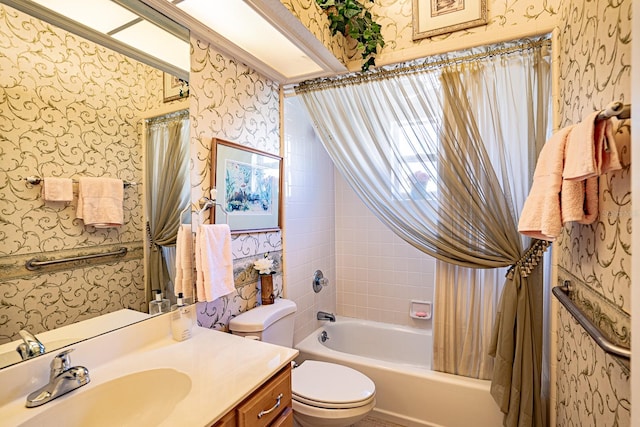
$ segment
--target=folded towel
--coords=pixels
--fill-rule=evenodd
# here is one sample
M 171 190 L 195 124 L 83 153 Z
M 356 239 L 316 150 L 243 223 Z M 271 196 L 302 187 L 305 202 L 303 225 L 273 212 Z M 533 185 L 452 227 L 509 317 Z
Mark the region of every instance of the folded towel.
M 584 224 L 590 224 L 594 222 L 598 215 L 598 208 L 599 204 L 598 195 L 598 177 L 593 177 L 582 181 L 575 181 L 563 180 L 562 183 L 560 196 L 561 200 L 561 215 L 563 224 L 572 221 Z
M 84 225 L 92 225 L 97 228 L 105 228 L 121 226 L 124 222 L 123 203 L 124 192 L 123 187 L 123 181 L 119 179 L 107 178 L 89 178 L 85 177 L 79 179 L 78 190 L 78 203 L 76 212 L 76 216 L 84 221 Z
M 565 163 L 563 174 L 564 180 L 583 180 L 599 176 L 610 171 L 621 169 L 617 148 L 613 134 L 613 125 L 611 119 L 597 120 L 598 112 L 594 112 L 574 127 L 568 139 L 565 151 Z
M 545 144 L 540 153 L 534 174 L 531 190 L 524 204 L 519 221 L 518 230 L 521 234 L 543 240 L 554 241 L 561 232 L 563 221 L 560 194 L 563 182 L 562 178 L 564 154 L 567 140 L 574 126 L 570 126 L 562 129 L 554 134 Z
M 189 298 L 193 297 L 193 265 L 192 261 L 193 257 L 193 235 L 190 224 L 182 224 L 178 230 L 176 244 L 176 275 L 174 287 L 176 296 L 181 292 L 185 298 Z
M 45 177 L 43 180 L 42 189 L 42 196 L 45 201 L 56 202 L 71 202 L 73 199 L 73 184 L 72 179 L 68 178 Z
M 196 235 L 196 246 L 195 250 L 196 266 L 196 285 L 197 297 L 199 301 L 211 301 L 235 291 L 233 272 L 233 266 L 230 229 L 227 224 L 205 224 L 198 227 Z

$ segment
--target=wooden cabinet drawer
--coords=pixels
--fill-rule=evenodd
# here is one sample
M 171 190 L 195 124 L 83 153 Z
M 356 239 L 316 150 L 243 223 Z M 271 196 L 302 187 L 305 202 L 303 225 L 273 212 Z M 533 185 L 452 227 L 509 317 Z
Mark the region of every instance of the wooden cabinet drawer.
M 254 427 L 269 426 L 275 420 L 288 408 L 292 406 L 291 395 L 291 368 L 288 366 L 275 376 L 253 395 L 237 407 L 237 421 L 239 427 L 248 426 Z
M 289 408 L 285 408 L 284 412 L 272 423 L 271 427 L 293 427 L 294 423 L 293 422 L 293 411 L 292 407 L 287 407 Z

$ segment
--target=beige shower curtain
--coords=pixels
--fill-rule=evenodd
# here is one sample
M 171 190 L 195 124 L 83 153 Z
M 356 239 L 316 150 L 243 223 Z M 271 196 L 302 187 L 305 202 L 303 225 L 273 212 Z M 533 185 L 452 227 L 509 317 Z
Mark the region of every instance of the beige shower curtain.
M 505 415 L 505 426 L 543 426 L 545 421 L 539 390 L 540 357 L 532 322 L 529 278 L 521 276 L 529 259 L 521 260 L 527 246 L 517 231 L 518 197 L 528 191 L 529 166 L 535 164 L 535 159 L 508 154 L 514 151 L 534 152 L 546 141 L 549 83 L 548 40 L 530 40 L 477 49 L 457 55 L 445 56 L 380 69 L 369 73 L 307 83 L 296 89 L 303 99 L 321 139 L 336 167 L 367 206 L 392 230 L 407 242 L 440 260 L 453 265 L 477 269 L 492 269 L 514 265 L 497 308 L 497 321 L 492 313 L 484 313 L 484 299 L 494 304 L 501 292 L 500 285 L 479 283 L 478 273 L 442 269 L 441 276 L 453 278 L 453 289 L 445 289 L 444 299 L 460 299 L 462 289 L 472 298 L 457 307 L 444 302 L 434 309 L 452 317 L 470 308 L 470 312 L 450 330 L 455 334 L 462 334 L 462 348 L 472 349 L 462 362 L 490 376 L 491 368 L 485 354 L 491 350 L 495 365 L 492 377 L 492 394 Z M 513 82 L 514 89 L 522 86 L 527 96 L 517 94 L 476 109 L 478 100 L 495 91 L 492 70 L 505 66 L 507 75 L 521 67 L 531 67 L 531 81 Z M 514 138 L 507 130 L 525 126 L 525 135 Z M 513 169 L 524 177 L 516 184 L 512 178 Z M 515 114 L 523 111 L 526 117 L 515 122 Z M 485 294 L 484 286 L 495 286 L 494 291 Z M 488 335 L 490 322 L 493 326 L 493 337 Z
M 180 211 L 188 205 L 190 193 L 188 181 L 189 142 L 188 144 L 189 128 L 188 110 L 149 120 L 147 124 L 147 137 L 145 173 L 147 232 L 150 245 L 148 264 L 148 274 L 145 281 L 145 291 L 147 300 L 151 300 L 152 290 L 160 289 L 167 296 L 167 287 L 171 280 L 163 253 L 162 247 L 175 247 L 178 228 L 180 224 Z

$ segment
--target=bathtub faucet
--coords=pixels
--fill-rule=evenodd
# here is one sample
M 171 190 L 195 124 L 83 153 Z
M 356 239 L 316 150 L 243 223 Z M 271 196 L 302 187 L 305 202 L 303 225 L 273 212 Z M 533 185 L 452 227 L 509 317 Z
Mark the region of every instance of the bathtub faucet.
M 335 315 L 331 313 L 328 313 L 323 311 L 319 311 L 317 314 L 317 319 L 320 320 L 328 320 L 331 322 L 335 322 Z

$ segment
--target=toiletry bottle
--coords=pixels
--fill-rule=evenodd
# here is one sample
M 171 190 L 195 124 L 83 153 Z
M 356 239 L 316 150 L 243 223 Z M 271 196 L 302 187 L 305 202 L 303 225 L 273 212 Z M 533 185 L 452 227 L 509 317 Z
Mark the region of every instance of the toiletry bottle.
M 155 299 L 149 302 L 149 315 L 155 315 L 169 312 L 170 308 L 170 303 L 168 299 L 162 298 L 162 294 L 161 290 L 155 290 Z
M 179 293 L 177 299 L 177 304 L 172 306 L 171 319 L 171 329 L 173 338 L 177 341 L 183 341 L 190 338 L 192 334 L 193 320 L 193 305 L 188 306 L 183 304 L 183 297 L 182 293 Z

